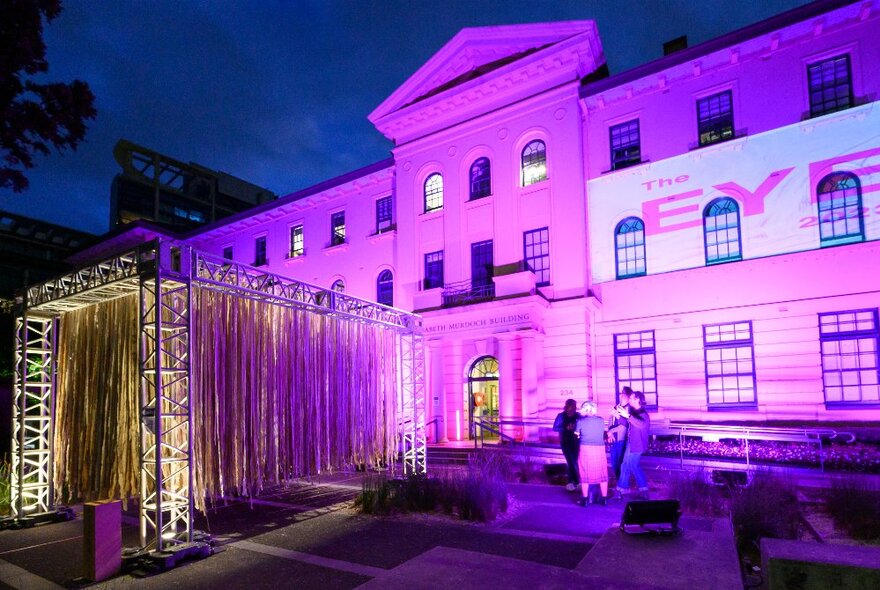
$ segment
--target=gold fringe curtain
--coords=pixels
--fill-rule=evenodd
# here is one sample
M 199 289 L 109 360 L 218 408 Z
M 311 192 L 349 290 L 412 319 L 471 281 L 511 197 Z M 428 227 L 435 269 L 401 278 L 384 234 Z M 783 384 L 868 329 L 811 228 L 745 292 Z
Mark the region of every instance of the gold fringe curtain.
M 373 464 L 390 459 L 396 445 L 397 335 L 393 330 L 270 304 L 207 289 L 193 289 L 194 317 L 192 402 L 193 414 L 193 493 L 199 508 L 205 507 L 201 502 L 225 495 L 254 495 L 265 485 L 350 464 Z
M 265 485 L 352 464 L 373 464 L 390 461 L 396 445 L 397 349 L 400 337 L 394 330 L 266 303 L 194 286 L 192 290 L 191 383 L 193 496 L 197 509 L 204 510 L 207 501 L 226 495 L 256 495 Z M 136 496 L 139 492 L 138 344 L 139 332 L 139 297 L 137 293 L 63 314 L 60 324 L 56 407 L 54 480 L 58 501 L 73 502 Z
M 61 502 L 77 502 L 108 498 L 125 498 L 139 494 L 138 347 L 139 317 L 138 294 L 137 293 L 66 313 L 61 317 L 58 343 L 57 386 L 54 443 L 54 477 L 56 498 Z

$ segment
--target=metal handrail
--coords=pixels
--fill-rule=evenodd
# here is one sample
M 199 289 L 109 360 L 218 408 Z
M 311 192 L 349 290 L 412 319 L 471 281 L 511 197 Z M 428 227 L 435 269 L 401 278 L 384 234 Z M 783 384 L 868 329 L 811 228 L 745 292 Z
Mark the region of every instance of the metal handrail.
M 434 425 L 434 442 L 436 443 L 440 440 L 439 433 L 439 417 L 437 417 L 425 423 L 425 429 L 432 424 Z
M 793 442 L 804 442 L 818 445 L 819 469 L 824 472 L 824 451 L 823 440 L 840 440 L 847 444 L 855 441 L 855 434 L 850 432 L 841 432 L 826 428 L 787 428 L 702 424 L 658 421 L 652 424 L 650 435 L 679 435 L 680 461 L 684 465 L 684 449 L 683 440 L 685 436 L 700 436 L 704 433 L 709 434 L 718 439 L 728 439 L 743 440 L 745 444 L 745 456 L 747 469 L 751 466 L 749 440 L 763 440 Z M 483 431 L 487 430 L 503 440 L 513 443 L 520 442 L 502 432 L 503 426 L 544 427 L 552 427 L 554 420 L 537 418 L 527 419 L 516 419 L 499 417 L 494 419 L 474 417 L 474 426 L 480 428 L 479 444 L 484 444 Z M 478 448 L 478 437 L 475 437 L 475 448 Z
M 495 294 L 495 286 L 490 277 L 489 282 L 475 285 L 472 280 L 466 280 L 444 285 L 442 293 L 442 306 L 447 307 L 462 305 L 474 302 L 482 301 L 493 298 Z
M 511 436 L 506 434 L 501 431 L 501 420 L 494 420 L 489 418 L 479 417 L 474 417 L 474 425 L 475 429 L 479 429 L 479 436 L 474 436 L 474 448 L 477 449 L 484 445 L 485 441 L 485 430 L 497 436 L 503 441 L 508 442 L 513 445 L 519 442 Z

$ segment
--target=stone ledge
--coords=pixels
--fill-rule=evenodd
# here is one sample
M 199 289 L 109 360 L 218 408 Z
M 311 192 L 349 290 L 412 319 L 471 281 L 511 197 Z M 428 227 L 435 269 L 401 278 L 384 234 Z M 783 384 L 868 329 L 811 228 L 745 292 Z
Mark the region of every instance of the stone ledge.
M 770 590 L 780 590 L 795 587 L 807 590 L 825 590 L 831 588 L 880 588 L 880 547 L 843 545 L 764 538 L 761 542 L 762 567 L 765 578 L 763 588 Z

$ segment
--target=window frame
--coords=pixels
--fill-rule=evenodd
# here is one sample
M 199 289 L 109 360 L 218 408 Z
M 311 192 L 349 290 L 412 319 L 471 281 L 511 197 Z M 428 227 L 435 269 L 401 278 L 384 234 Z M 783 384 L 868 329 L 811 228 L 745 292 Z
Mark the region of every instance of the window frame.
M 705 96 L 696 99 L 698 146 L 703 147 L 725 142 L 736 138 L 733 97 L 731 88 Z M 730 112 L 707 116 L 704 120 L 701 114 L 701 105 L 720 98 L 726 95 Z M 704 139 L 704 135 L 717 133 L 717 137 Z M 723 135 L 729 124 L 729 136 Z
M 288 258 L 297 258 L 302 256 L 305 254 L 304 243 L 304 225 L 301 223 L 289 226 L 289 243 Z M 299 242 L 299 248 L 295 245 Z M 298 240 L 297 237 L 297 230 L 299 230 L 298 235 Z
M 375 200 L 376 234 L 384 233 L 396 229 L 394 222 L 393 200 L 392 195 L 388 195 Z
M 703 325 L 702 329 L 703 335 L 704 373 L 706 392 L 707 411 L 715 411 L 753 409 L 758 409 L 758 385 L 756 373 L 756 360 L 754 350 L 754 330 L 752 320 L 743 321 L 726 322 Z M 737 381 L 737 399 L 741 399 L 738 379 L 743 376 L 750 376 L 752 380 L 753 392 L 753 400 L 730 402 L 726 401 L 716 402 L 711 401 L 709 382 L 710 376 L 719 378 L 723 381 L 725 377 L 735 377 Z M 717 362 L 722 368 L 722 373 L 709 375 L 709 350 L 737 350 L 746 347 L 750 350 L 751 371 L 747 373 L 738 371 L 732 374 L 723 372 L 724 361 L 722 352 Z M 736 327 L 743 324 L 748 325 L 748 338 L 743 338 L 728 340 L 721 340 L 721 328 L 729 326 L 733 328 L 734 337 L 736 333 Z M 708 342 L 708 332 L 709 328 L 719 328 L 719 342 Z M 737 366 L 740 360 L 738 356 L 733 361 Z M 725 391 L 722 385 L 722 399 Z
M 621 380 L 619 358 L 624 357 L 639 357 L 639 368 L 643 369 L 647 365 L 640 364 L 643 356 L 650 354 L 652 359 L 654 373 L 653 378 L 647 379 L 643 378 L 639 380 L 643 383 L 647 381 L 653 381 L 654 387 L 654 392 L 645 392 L 643 385 L 641 390 L 646 400 L 645 408 L 650 411 L 656 411 L 659 407 L 659 382 L 657 370 L 656 345 L 656 330 L 642 330 L 634 332 L 616 333 L 612 335 L 612 351 L 614 362 L 615 392 L 620 392 L 623 384 L 628 384 L 631 388 L 634 380 Z M 628 342 L 634 337 L 638 337 L 640 344 L 644 342 L 647 334 L 650 334 L 651 346 L 628 347 L 624 348 L 619 346 L 619 339 L 626 337 Z M 640 390 L 634 386 L 633 390 Z M 630 362 L 629 369 L 633 366 Z
M 346 230 L 345 211 L 343 210 L 331 213 L 330 224 L 330 247 L 337 246 L 347 243 Z
M 742 227 L 740 211 L 740 204 L 734 198 L 725 196 L 711 200 L 703 210 L 703 224 L 704 254 L 707 266 L 739 261 L 743 260 L 742 247 Z M 735 205 L 738 255 L 734 256 L 728 256 L 724 258 L 709 259 L 709 247 L 708 238 L 709 230 L 707 220 L 711 217 L 721 217 L 721 215 L 709 215 L 710 210 L 719 203 L 725 201 L 731 202 Z M 722 231 L 716 228 L 710 230 L 714 232 Z M 715 246 L 717 247 L 719 243 L 716 238 Z M 731 240 L 726 240 L 726 244 L 732 243 Z M 726 227 L 722 230 L 729 230 L 731 227 Z
M 443 175 L 439 172 L 433 172 L 426 177 L 423 186 L 424 214 L 443 210 L 444 192 L 444 180 Z M 439 179 L 439 188 L 432 188 L 430 195 L 428 184 L 435 178 Z M 430 206 L 431 200 L 435 201 L 434 206 Z M 439 200 L 439 204 L 435 203 Z
M 612 171 L 619 170 L 642 163 L 641 152 L 640 129 L 640 119 L 636 118 L 631 120 L 609 126 L 609 135 L 610 163 Z M 635 154 L 631 154 L 627 156 L 621 156 L 617 154 L 621 152 L 625 153 L 633 147 L 633 143 L 621 143 L 615 147 L 615 132 L 618 131 L 618 138 L 625 134 L 631 135 L 632 131 L 623 129 L 631 125 L 635 125 Z
M 551 268 L 549 226 L 530 230 L 523 231 L 523 260 L 527 269 L 531 270 L 535 274 L 536 282 L 536 287 L 543 287 L 551 285 Z M 546 254 L 542 253 L 539 255 L 529 255 L 529 247 L 533 248 L 541 246 L 541 251 L 546 243 Z M 542 260 L 546 259 L 546 265 L 542 265 L 542 268 L 536 270 L 532 265 L 530 261 L 535 260 Z M 537 234 L 538 238 L 544 238 L 546 233 L 546 240 L 540 239 L 529 244 L 528 238 Z M 544 276 L 546 272 L 546 280 L 542 280 Z
M 383 269 L 378 273 L 376 280 L 376 299 L 377 303 L 391 307 L 393 307 L 394 296 L 393 273 L 390 269 Z M 388 299 L 386 303 L 383 300 L 383 293 L 388 295 Z M 383 279 L 387 274 L 387 278 L 383 280 Z
M 222 258 L 229 261 L 233 261 L 234 252 L 234 248 L 233 244 L 228 246 L 224 246 L 222 250 L 222 255 L 221 253 Z
M 263 235 L 254 237 L 254 262 L 253 266 L 258 267 L 268 265 L 268 250 L 267 235 Z
M 634 216 L 630 216 L 620 221 L 615 227 L 613 238 L 614 240 L 615 262 L 615 275 L 617 280 L 632 278 L 647 275 L 647 255 L 645 226 L 644 222 L 641 218 Z M 632 222 L 638 222 L 641 226 L 639 231 L 641 232 L 641 243 L 635 243 L 631 245 L 626 244 L 621 248 L 625 251 L 637 248 L 640 244 L 642 247 L 642 262 L 643 270 L 640 272 L 636 271 L 632 273 L 620 274 L 620 255 L 621 247 L 618 242 L 618 236 L 637 233 L 636 231 L 620 232 L 624 225 Z M 637 255 L 634 259 L 636 270 L 638 267 L 638 258 Z M 627 259 L 627 267 L 630 265 Z
M 424 254 L 423 279 L 423 286 L 425 290 L 437 288 L 443 288 L 445 279 L 444 274 L 444 250 L 430 252 Z M 433 268 L 439 268 L 439 273 L 433 274 L 428 271 Z M 431 279 L 439 280 L 439 284 L 435 284 L 436 281 Z
M 525 188 L 548 180 L 547 154 L 547 149 L 546 142 L 542 139 L 536 138 L 527 142 L 520 152 L 520 172 L 521 178 L 520 187 Z M 540 144 L 543 149 L 535 152 L 536 156 L 529 155 L 529 162 L 526 161 L 527 156 L 526 151 L 536 144 Z M 543 165 L 544 169 L 542 173 L 533 177 L 527 176 L 527 169 L 537 168 Z
M 491 167 L 491 160 L 486 156 L 480 156 L 474 160 L 469 169 L 469 201 L 473 201 L 492 196 Z M 481 169 L 483 174 L 477 179 L 474 178 L 474 168 L 482 162 L 485 162 L 485 167 Z
M 475 289 L 482 287 L 487 288 L 494 285 L 492 278 L 494 275 L 494 243 L 491 239 L 471 243 L 471 287 Z
M 852 59 L 849 51 L 832 56 L 819 59 L 810 63 L 806 64 L 806 74 L 807 94 L 810 119 L 841 111 L 846 110 L 855 106 L 855 100 L 853 84 L 852 67 Z M 814 104 L 813 100 L 814 90 L 811 80 L 811 70 L 824 64 L 835 61 L 842 58 L 846 60 L 846 70 L 847 102 L 846 106 L 839 106 L 829 109 L 824 108 L 821 110 L 814 108 Z M 824 85 L 817 90 L 824 93 L 825 88 Z M 835 82 L 834 87 L 841 86 Z M 823 100 L 822 105 L 827 104 Z M 835 97 L 835 101 L 839 100 Z
M 844 399 L 843 368 L 837 371 L 841 376 L 840 382 L 841 394 L 841 399 L 829 401 L 828 396 L 826 374 L 836 371 L 826 371 L 826 361 L 825 342 L 832 342 L 868 340 L 873 341 L 874 387 L 880 387 L 880 330 L 880 319 L 877 308 L 869 308 L 831 312 L 825 312 L 817 314 L 817 323 L 819 335 L 820 355 L 820 365 L 822 373 L 823 398 L 826 409 L 880 408 L 880 399 L 863 401 L 861 390 L 862 386 L 860 373 L 864 370 L 860 365 L 863 353 L 856 343 L 856 354 L 854 355 L 859 366 L 849 369 L 857 374 L 859 381 L 858 385 L 860 397 L 860 401 L 848 401 Z M 852 313 L 855 329 L 845 331 L 823 332 L 823 318 L 838 317 Z M 870 313 L 874 328 L 858 330 L 858 314 Z M 835 324 L 839 327 L 841 322 L 838 320 Z M 838 359 L 841 353 L 837 351 Z
M 862 208 L 862 186 L 858 175 L 848 171 L 835 171 L 824 176 L 815 187 L 816 195 L 816 208 L 819 230 L 820 246 L 824 247 L 865 241 L 865 233 L 864 212 Z M 841 220 L 833 218 L 833 212 L 841 209 L 845 211 L 847 207 L 845 203 L 846 198 L 844 194 L 844 207 L 840 208 L 831 207 L 825 211 L 821 210 L 822 202 L 821 195 L 832 195 L 836 191 L 821 192 L 822 185 L 837 176 L 843 177 L 854 180 L 856 195 L 856 203 L 855 207 L 858 218 L 858 233 L 849 233 L 839 236 L 835 235 L 825 238 L 822 230 L 830 224 L 833 232 L 834 224 Z M 823 212 L 830 212 L 832 219 L 822 221 Z M 848 216 L 843 219 L 850 219 Z

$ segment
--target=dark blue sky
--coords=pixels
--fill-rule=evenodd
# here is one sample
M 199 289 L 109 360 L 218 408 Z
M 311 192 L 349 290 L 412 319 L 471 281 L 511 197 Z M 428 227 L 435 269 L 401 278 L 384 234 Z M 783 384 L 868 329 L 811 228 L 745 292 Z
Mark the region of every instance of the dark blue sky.
M 79 150 L 38 159 L 38 167 L 30 172 L 31 188 L 22 195 L 0 190 L 0 208 L 97 233 L 107 231 L 110 183 L 118 168 L 111 153 L 114 143 L 123 137 L 183 161 L 191 161 L 236 175 L 283 195 L 387 157 L 391 146 L 365 117 L 462 27 L 582 19 L 596 19 L 612 75 L 661 56 L 662 42 L 686 33 L 692 45 L 806 3 L 802 0 L 503 0 L 491 1 L 357 0 L 228 2 L 221 0 L 146 0 L 140 1 L 66 0 L 64 12 L 46 30 L 51 79 L 65 81 L 77 77 L 88 82 L 97 98 L 98 116 Z

